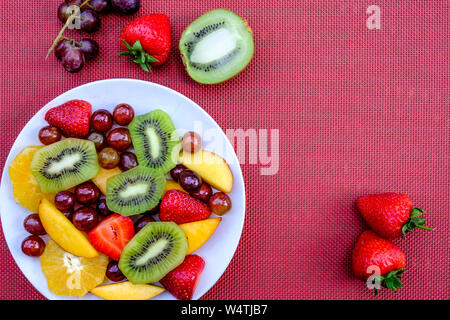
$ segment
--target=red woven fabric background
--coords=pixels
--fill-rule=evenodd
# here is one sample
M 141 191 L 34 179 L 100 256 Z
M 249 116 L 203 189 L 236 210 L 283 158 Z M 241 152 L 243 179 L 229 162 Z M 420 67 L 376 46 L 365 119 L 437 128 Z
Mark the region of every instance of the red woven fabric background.
M 436 227 L 436 231 L 412 235 L 397 242 L 406 253 L 407 267 L 403 282 L 405 287 L 395 294 L 382 291 L 377 299 L 450 299 L 449 240 L 449 108 L 450 104 L 449 89 L 449 1 L 375 1 L 381 8 L 381 30 L 368 30 L 366 9 L 374 1 L 317 1 L 263 0 L 231 1 L 143 0 L 143 6 L 138 15 L 164 11 L 172 21 L 173 51 L 167 64 L 148 75 L 119 55 L 118 35 L 122 26 L 132 18 L 111 14 L 102 18 L 102 29 L 93 36 L 101 45 L 101 56 L 87 64 L 80 74 L 67 74 L 53 56 L 45 60 L 46 51 L 61 27 L 55 15 L 60 0 L 1 2 L 1 106 L 0 164 L 2 168 L 16 136 L 35 112 L 56 96 L 74 87 L 95 80 L 124 77 L 152 81 L 175 89 L 198 103 L 224 128 L 280 129 L 280 170 L 276 176 L 260 176 L 260 165 L 242 164 L 247 193 L 246 221 L 241 241 L 235 256 L 226 272 L 203 299 L 372 299 L 374 295 L 350 275 L 351 250 L 358 236 L 367 227 L 353 206 L 356 197 L 370 193 L 399 190 L 410 195 L 415 205 L 426 209 L 427 224 Z M 200 85 L 191 80 L 184 71 L 176 47 L 182 31 L 189 23 L 206 11 L 219 7 L 229 8 L 247 19 L 255 34 L 256 53 L 253 61 L 239 77 L 218 86 Z M 24 277 L 10 255 L 4 237 L 0 232 L 0 299 L 44 299 Z M 71 32 L 78 40 L 86 34 Z

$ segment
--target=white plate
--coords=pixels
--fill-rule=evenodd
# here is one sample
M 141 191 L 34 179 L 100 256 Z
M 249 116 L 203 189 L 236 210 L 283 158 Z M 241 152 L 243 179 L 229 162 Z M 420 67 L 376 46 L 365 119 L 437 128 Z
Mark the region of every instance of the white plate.
M 45 277 L 40 268 L 39 258 L 29 257 L 22 253 L 21 246 L 23 239 L 29 235 L 24 229 L 23 220 L 30 212 L 21 206 L 14 200 L 8 170 L 9 164 L 22 149 L 30 145 L 39 145 L 38 132 L 46 124 L 44 117 L 47 110 L 73 99 L 81 99 L 90 102 L 94 110 L 103 108 L 112 111 L 115 105 L 123 102 L 132 105 L 137 115 L 143 114 L 158 108 L 167 112 L 171 117 L 177 129 L 193 130 L 198 132 L 202 135 L 204 148 L 215 152 L 225 158 L 233 172 L 234 184 L 230 197 L 232 201 L 232 210 L 225 215 L 212 237 L 195 253 L 204 258 L 206 265 L 193 298 L 198 299 L 206 293 L 217 281 L 230 263 L 239 242 L 243 227 L 245 212 L 245 191 L 242 173 L 236 156 L 233 149 L 226 136 L 215 121 L 198 105 L 184 96 L 166 87 L 149 82 L 129 79 L 112 79 L 89 83 L 73 89 L 57 97 L 38 112 L 26 125 L 17 138 L 10 152 L 4 167 L 0 190 L 0 207 L 1 219 L 4 235 L 10 251 L 17 264 L 25 276 L 39 292 L 49 299 L 73 299 L 72 297 L 58 296 L 49 291 Z M 153 299 L 175 299 L 167 291 Z M 83 299 L 96 299 L 97 297 L 89 293 Z

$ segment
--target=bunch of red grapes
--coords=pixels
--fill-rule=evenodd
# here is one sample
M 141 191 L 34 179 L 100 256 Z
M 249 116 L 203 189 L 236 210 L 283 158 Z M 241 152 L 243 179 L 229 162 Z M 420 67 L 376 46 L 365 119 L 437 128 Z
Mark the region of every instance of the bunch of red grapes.
M 115 11 L 123 15 L 135 14 L 140 8 L 141 4 L 141 0 L 65 0 L 65 2 L 60 4 L 57 11 L 58 19 L 65 24 L 71 15 L 77 11 L 79 15 L 78 20 L 80 30 L 89 33 L 93 33 L 99 30 L 101 24 L 100 15 L 110 12 Z M 77 41 L 63 37 L 62 36 L 54 48 L 56 57 L 61 63 L 66 71 L 73 73 L 79 72 L 83 67 L 85 62 L 96 58 L 99 53 L 99 45 L 95 40 L 87 38 Z M 75 6 L 79 8 L 74 11 Z

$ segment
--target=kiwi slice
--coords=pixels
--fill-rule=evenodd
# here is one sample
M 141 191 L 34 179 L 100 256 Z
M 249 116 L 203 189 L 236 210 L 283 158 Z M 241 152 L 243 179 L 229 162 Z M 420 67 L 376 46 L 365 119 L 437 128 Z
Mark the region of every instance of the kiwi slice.
M 164 174 L 156 170 L 140 166 L 137 167 L 112 177 L 107 180 L 106 191 L 106 199 L 108 208 L 112 211 L 120 214 L 124 216 L 129 216 L 143 213 L 156 207 L 164 192 L 166 181 Z
M 79 184 L 89 180 L 95 177 L 99 171 L 99 167 L 96 149 L 93 142 L 86 140 L 73 138 L 69 138 L 39 149 L 34 155 L 30 166 L 32 174 L 34 175 L 41 190 L 45 193 L 56 193 L 60 191 L 69 189 Z
M 167 173 L 176 165 L 178 158 L 181 145 L 179 137 L 175 130 L 175 127 L 169 115 L 163 111 L 158 109 L 149 113 L 135 117 L 129 125 L 129 129 L 139 164 L 159 171 L 163 173 Z
M 181 55 L 187 71 L 191 78 L 200 83 L 207 84 L 216 84 L 227 80 L 241 72 L 246 67 L 253 57 L 254 51 L 254 42 L 252 32 L 246 21 L 234 13 L 226 9 L 217 9 L 208 12 L 200 17 L 187 27 L 182 34 L 179 44 Z
M 130 242 L 124 247 L 118 264 L 119 268 L 129 281 L 135 284 L 142 284 L 156 282 L 163 278 L 169 272 L 182 263 L 185 257 L 188 247 L 187 239 L 183 230 L 173 222 L 150 222 L 134 236 Z

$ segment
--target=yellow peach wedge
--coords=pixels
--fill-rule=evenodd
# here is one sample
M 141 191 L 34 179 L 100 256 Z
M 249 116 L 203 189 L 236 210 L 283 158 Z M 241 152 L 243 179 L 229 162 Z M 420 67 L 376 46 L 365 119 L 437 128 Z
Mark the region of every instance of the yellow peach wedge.
M 52 239 L 61 247 L 66 251 L 76 256 L 88 258 L 92 258 L 98 256 L 99 254 L 91 244 L 84 234 L 75 227 L 51 202 L 44 198 L 39 205 L 39 217 L 44 228 L 50 237 Z
M 180 185 L 179 183 L 178 183 L 173 180 L 168 180 L 166 181 L 166 185 L 163 196 L 167 191 L 172 190 L 179 190 L 185 192 L 186 192 Z
M 145 284 L 133 284 L 128 281 L 123 282 L 105 285 L 97 287 L 91 290 L 91 293 L 101 298 L 108 300 L 147 300 L 152 298 L 162 293 L 165 289 L 157 286 Z
M 209 239 L 216 229 L 222 218 L 213 218 L 192 222 L 178 225 L 185 232 L 188 242 L 188 250 L 186 254 L 187 256 L 198 249 Z
M 113 169 L 108 169 L 100 168 L 100 169 L 96 177 L 92 179 L 92 181 L 100 190 L 105 196 L 106 194 L 106 184 L 108 179 L 121 173 L 123 172 L 117 167 Z
M 179 158 L 179 162 L 189 169 L 197 173 L 205 181 L 215 188 L 226 193 L 230 193 L 233 185 L 233 176 L 230 168 L 223 158 L 212 152 L 204 150 L 201 150 L 193 154 L 185 152 L 181 153 Z

